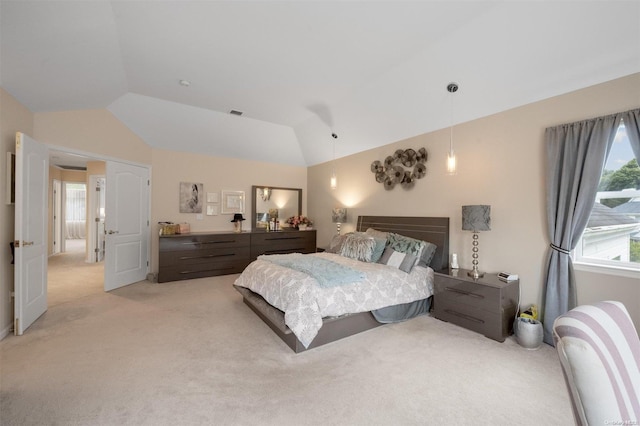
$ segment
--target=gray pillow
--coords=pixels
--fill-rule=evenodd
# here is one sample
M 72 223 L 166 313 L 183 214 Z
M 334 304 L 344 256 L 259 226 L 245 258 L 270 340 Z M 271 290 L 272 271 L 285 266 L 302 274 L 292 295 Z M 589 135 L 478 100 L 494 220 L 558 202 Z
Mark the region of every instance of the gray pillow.
M 378 262 L 379 263 L 395 267 L 409 274 L 416 263 L 417 257 L 411 254 L 398 252 L 387 246 Z
M 367 234 L 373 237 L 376 243 L 371 258 L 371 262 L 378 262 L 383 253 L 387 243 L 387 232 L 379 231 L 369 227 L 366 231 L 366 235 Z
M 437 248 L 437 246 L 432 243 L 393 233 L 389 233 L 388 240 L 388 246 L 397 251 L 416 255 L 419 266 L 429 266 Z
M 419 266 L 429 267 L 437 249 L 437 247 L 435 244 L 425 241 L 426 244 L 424 248 L 421 256 L 418 263 Z
M 408 237 L 399 234 L 393 233 L 388 233 L 388 242 L 387 246 L 399 252 L 404 253 L 410 254 L 414 255 L 416 259 L 416 263 L 421 256 L 426 243 L 423 241 Z
M 346 238 L 340 252 L 342 256 L 366 262 L 371 262 L 372 253 L 375 247 L 375 239 L 366 233 L 358 232 L 354 232 L 346 235 Z
M 366 231 L 367 234 L 372 236 L 375 238 L 387 239 L 389 233 L 387 232 L 380 231 L 373 228 L 368 228 Z
M 326 252 L 340 254 L 343 245 L 346 238 L 346 235 L 335 235 L 332 239 L 328 248 L 325 250 Z

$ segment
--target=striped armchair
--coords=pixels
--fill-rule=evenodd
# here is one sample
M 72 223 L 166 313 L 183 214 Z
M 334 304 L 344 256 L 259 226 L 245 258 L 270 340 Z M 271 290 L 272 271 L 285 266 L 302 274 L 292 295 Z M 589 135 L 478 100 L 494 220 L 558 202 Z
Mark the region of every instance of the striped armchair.
M 590 305 L 580 306 L 557 318 L 553 326 L 554 341 L 560 360 L 571 401 L 575 420 L 577 425 L 611 425 L 640 424 L 640 342 L 637 332 L 623 303 L 612 301 L 605 301 Z

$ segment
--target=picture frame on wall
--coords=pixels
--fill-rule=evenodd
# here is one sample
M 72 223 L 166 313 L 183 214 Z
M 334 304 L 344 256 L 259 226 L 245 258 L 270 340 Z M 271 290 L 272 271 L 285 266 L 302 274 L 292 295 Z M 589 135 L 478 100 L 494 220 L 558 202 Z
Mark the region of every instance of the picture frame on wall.
M 203 213 L 203 183 L 180 182 L 180 190 L 179 194 L 180 200 L 180 213 Z
M 219 196 L 218 192 L 208 192 L 207 195 L 207 203 L 219 203 Z
M 245 195 L 244 191 L 236 191 L 222 190 L 222 196 L 221 213 L 225 214 L 244 213 L 245 199 Z
M 213 205 L 209 204 L 211 205 L 207 205 L 207 209 L 206 214 L 209 216 L 214 216 L 218 215 L 218 207 L 217 205 Z

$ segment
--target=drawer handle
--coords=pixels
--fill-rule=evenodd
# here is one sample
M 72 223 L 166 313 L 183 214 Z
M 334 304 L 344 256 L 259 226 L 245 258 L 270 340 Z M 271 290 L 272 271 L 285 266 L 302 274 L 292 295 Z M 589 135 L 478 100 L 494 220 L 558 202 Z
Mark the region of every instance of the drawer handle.
M 184 275 L 196 273 L 208 272 L 212 271 L 216 271 L 233 269 L 233 267 L 229 267 L 222 267 L 214 269 L 205 270 L 201 271 L 183 271 L 179 272 L 179 274 Z
M 444 311 L 449 314 L 457 316 L 477 323 L 483 324 L 486 322 L 483 320 L 479 319 L 472 316 L 466 315 L 449 309 L 445 309 Z
M 195 259 L 200 259 L 209 258 L 220 257 L 233 256 L 236 254 L 232 253 L 226 253 L 224 254 L 216 254 L 201 256 L 184 256 L 179 258 L 180 260 Z
M 219 241 L 197 241 L 190 244 L 193 244 L 197 245 L 210 244 L 219 244 L 230 243 L 234 243 L 237 241 L 235 240 L 221 240 Z M 187 243 L 185 244 L 189 244 L 190 243 Z
M 302 237 L 295 236 L 297 237 L 281 237 L 265 238 L 265 241 L 284 240 L 289 240 L 302 239 Z
M 463 295 L 468 295 L 466 296 L 474 297 L 480 299 L 484 299 L 484 297 L 485 296 L 470 292 L 469 292 L 454 288 L 446 287 L 445 290 Z
M 289 253 L 294 252 L 303 252 L 305 248 L 306 247 L 300 247 L 296 248 L 292 248 L 284 250 L 267 250 L 262 254 L 281 254 L 287 252 Z

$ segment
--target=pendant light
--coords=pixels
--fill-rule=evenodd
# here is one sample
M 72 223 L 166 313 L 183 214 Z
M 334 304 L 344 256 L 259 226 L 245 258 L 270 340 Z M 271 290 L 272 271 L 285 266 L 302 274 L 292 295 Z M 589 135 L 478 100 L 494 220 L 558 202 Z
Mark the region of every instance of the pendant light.
M 455 154 L 453 148 L 453 95 L 458 89 L 458 84 L 453 82 L 452 82 L 447 85 L 447 91 L 451 94 L 450 98 L 451 98 L 450 125 L 450 144 L 449 151 L 447 159 L 447 174 L 452 175 L 456 174 L 456 159 Z
M 337 187 L 337 177 L 335 169 L 335 141 L 338 137 L 336 133 L 332 133 L 331 135 L 334 140 L 333 143 L 333 155 L 332 168 L 332 172 L 330 181 L 330 185 L 331 189 L 336 189 Z

